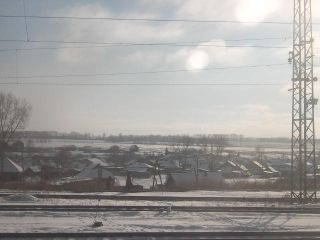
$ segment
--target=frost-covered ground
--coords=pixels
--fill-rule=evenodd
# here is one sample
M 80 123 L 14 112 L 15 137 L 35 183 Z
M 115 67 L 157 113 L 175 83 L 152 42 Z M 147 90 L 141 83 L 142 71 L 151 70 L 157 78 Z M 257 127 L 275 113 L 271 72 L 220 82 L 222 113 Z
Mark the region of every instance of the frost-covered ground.
M 38 194 L 44 193 L 47 194 L 52 194 L 52 195 L 56 194 L 61 195 L 61 194 L 74 195 L 91 195 L 124 196 L 166 196 L 189 197 L 248 197 L 267 198 L 271 197 L 280 198 L 285 196 L 289 192 L 283 191 L 210 191 L 194 190 L 196 191 L 178 192 L 145 192 L 133 193 L 111 192 L 103 192 L 83 193 L 61 192 L 37 191 L 26 191 L 23 193 Z M 0 193 L 7 194 L 21 192 L 21 191 L 4 190 L 0 190 Z
M 173 211 L 169 212 L 147 211 L 129 211 L 93 212 L 66 212 L 32 211 L 0 211 L 0 232 L 76 232 L 107 231 L 111 232 L 138 231 L 218 231 L 320 231 L 320 226 L 319 215 L 315 214 L 276 213 L 272 212 L 267 213 L 237 212 L 179 212 Z M 285 204 L 256 203 L 242 202 L 187 201 L 129 201 L 107 200 L 71 199 L 61 199 L 57 198 L 43 199 L 38 199 L 26 193 L 24 193 L 0 198 L 0 205 L 28 204 L 39 205 L 45 204 L 58 205 L 80 205 L 95 206 L 99 205 L 122 206 L 131 206 L 135 205 L 154 206 L 219 206 L 224 207 L 231 206 L 284 206 Z M 98 228 L 94 228 L 90 225 L 95 221 L 103 221 L 103 226 Z
M 188 212 L 172 212 L 168 213 L 150 212 L 107 212 L 96 215 L 95 213 L 75 212 L 21 212 L 0 212 L 0 232 L 74 232 L 105 231 L 113 232 L 134 231 L 320 231 L 319 216 L 310 214 L 288 214 L 266 213 L 214 213 L 196 212 L 192 213 Z M 103 222 L 104 226 L 97 228 L 92 228 L 91 225 L 95 219 Z
M 5 198 L 0 198 L 0 205 L 62 205 L 69 205 L 92 206 L 187 206 L 194 207 L 198 206 L 213 207 L 229 207 L 240 206 L 244 207 L 251 206 L 281 206 L 281 207 L 289 205 L 284 203 L 279 203 L 249 202 L 235 202 L 229 201 L 225 202 L 207 201 L 149 201 L 141 200 L 137 201 L 115 200 L 101 200 L 79 199 L 62 199 L 58 198 L 42 199 L 38 199 L 34 201 L 11 201 Z

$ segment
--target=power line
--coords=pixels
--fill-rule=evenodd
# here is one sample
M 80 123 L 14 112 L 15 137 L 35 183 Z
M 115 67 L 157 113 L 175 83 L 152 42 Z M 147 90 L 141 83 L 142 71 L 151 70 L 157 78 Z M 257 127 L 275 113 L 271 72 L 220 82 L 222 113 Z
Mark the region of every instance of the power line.
M 120 47 L 143 46 L 158 46 L 181 47 L 208 47 L 231 48 L 290 48 L 286 46 L 259 45 L 225 45 L 211 44 L 209 43 L 220 42 L 221 40 L 196 41 L 182 42 L 140 42 L 142 43 L 136 42 L 104 42 L 82 41 L 69 41 L 47 40 L 16 40 L 14 39 L 10 40 L 6 40 L 2 39 L 0 42 L 17 42 L 40 43 L 51 43 L 74 44 L 98 44 L 100 45 L 80 46 L 66 46 L 44 47 L 22 48 L 18 48 L 0 49 L 1 52 L 8 51 L 13 51 L 18 50 L 22 51 L 35 50 L 49 50 L 71 48 L 93 48 L 116 47 Z M 252 41 L 258 41 L 274 39 L 280 39 L 284 40 L 288 38 L 254 38 L 250 39 L 226 39 L 222 41 L 229 42 Z
M 174 69 L 172 70 L 165 70 L 151 71 L 129 72 L 123 72 L 105 73 L 101 73 L 73 74 L 67 74 L 45 75 L 38 75 L 16 76 L 1 76 L 0 79 L 22 79 L 43 78 L 58 78 L 79 77 L 92 77 L 97 76 L 95 77 L 104 76 L 111 76 L 132 75 L 152 74 L 173 73 L 188 72 L 197 71 L 197 69 Z M 286 66 L 289 64 L 285 63 L 281 63 L 279 64 L 275 64 L 253 65 L 232 66 L 224 67 L 211 67 L 200 69 L 198 69 L 202 71 L 223 70 L 239 69 L 248 68 L 258 68 L 267 67 Z
M 23 4 L 24 19 L 25 27 L 26 36 L 26 40 L 29 41 L 29 36 L 28 27 L 26 13 L 26 9 L 25 0 L 22 0 Z
M 250 21 L 228 20 L 216 20 L 194 19 L 176 19 L 154 18 L 127 18 L 105 17 L 88 17 L 66 16 L 51 16 L 29 15 L 24 16 L 18 15 L 0 15 L 0 18 L 22 18 L 45 19 L 53 19 L 76 20 L 95 20 L 118 21 L 135 21 L 158 22 L 174 22 L 197 23 L 220 23 L 243 24 L 263 24 L 292 25 L 292 21 L 259 21 L 261 22 L 254 21 Z M 320 24 L 318 23 L 312 23 L 315 24 Z
M 287 84 L 279 83 L 63 83 L 51 82 L 47 83 L 43 82 L 0 82 L 0 85 L 28 85 L 49 86 L 282 86 Z
M 176 44 L 198 44 L 212 42 L 218 42 L 222 41 L 227 42 L 234 42 L 255 41 L 276 40 L 290 40 L 293 38 L 291 37 L 284 36 L 282 37 L 272 37 L 254 38 L 250 38 L 228 39 L 217 38 L 216 40 L 209 40 L 193 41 L 171 42 L 163 42 L 157 43 L 159 42 L 153 43 L 154 42 L 130 43 L 133 44 L 171 44 L 169 45 Z M 103 44 L 101 45 L 107 44 L 105 45 L 112 44 L 129 44 L 127 43 L 117 42 L 95 41 L 76 41 L 54 40 L 34 40 L 28 39 L 30 40 L 20 39 L 0 39 L 0 42 L 21 42 L 30 43 L 28 42 L 35 43 L 53 43 L 80 44 Z
M 114 44 L 110 43 L 109 45 L 101 45 L 79 46 L 65 46 L 47 47 L 43 47 L 21 48 L 14 48 L 0 49 L 0 52 L 17 51 L 23 51 L 42 50 L 46 50 L 67 49 L 78 49 L 99 48 L 120 47 L 135 46 L 156 46 L 177 47 L 206 47 L 227 48 L 252 48 L 273 49 L 288 49 L 291 47 L 281 46 L 274 46 L 252 45 L 224 45 L 204 44 L 200 45 L 188 44 L 119 44 Z

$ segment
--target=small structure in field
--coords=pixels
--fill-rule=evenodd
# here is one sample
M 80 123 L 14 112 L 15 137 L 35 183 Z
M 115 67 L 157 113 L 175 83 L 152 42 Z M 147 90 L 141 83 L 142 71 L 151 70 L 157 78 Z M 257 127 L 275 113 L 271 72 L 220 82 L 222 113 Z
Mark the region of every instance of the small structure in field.
M 86 167 L 75 176 L 75 179 L 79 180 L 96 179 L 107 179 L 110 177 L 114 179 L 115 178 L 113 174 L 105 168 L 109 167 L 108 166 L 108 164 L 106 164 L 102 161 L 98 159 L 95 159 L 91 164 Z
M 219 173 L 217 172 L 213 172 L 202 169 L 198 169 L 198 171 L 189 171 L 170 173 L 167 176 L 166 182 L 165 185 L 169 188 L 182 189 L 203 188 L 208 188 L 208 189 L 216 187 L 222 184 L 223 184 L 224 180 L 223 176 Z
M 152 171 L 154 167 L 146 163 L 136 162 L 134 162 L 126 167 L 126 171 L 132 173 L 130 174 L 134 177 L 146 178 L 150 178 L 152 174 L 151 171 Z
M 109 166 L 99 159 L 92 159 L 91 164 L 86 167 L 79 173 L 68 182 L 63 185 L 77 191 L 97 191 L 110 190 L 114 186 L 116 178 L 107 168 Z
M 25 169 L 23 173 L 23 177 L 24 181 L 31 183 L 41 182 L 41 176 L 42 175 L 41 171 L 41 167 L 39 166 L 30 166 Z

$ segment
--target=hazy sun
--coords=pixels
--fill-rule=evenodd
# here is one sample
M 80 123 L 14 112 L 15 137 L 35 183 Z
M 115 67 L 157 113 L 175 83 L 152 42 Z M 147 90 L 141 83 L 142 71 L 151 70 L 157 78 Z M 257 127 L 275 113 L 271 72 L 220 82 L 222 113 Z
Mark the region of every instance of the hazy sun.
M 196 70 L 194 71 L 200 70 L 204 68 L 208 65 L 209 61 L 209 57 L 207 53 L 203 51 L 199 50 L 196 50 L 192 52 L 188 58 L 187 63 L 187 68 L 191 70 Z
M 242 22 L 257 22 L 261 21 L 267 17 L 270 14 L 277 10 L 279 6 L 280 5 L 279 0 L 243 0 L 239 1 L 237 8 L 236 6 L 235 14 L 238 20 Z

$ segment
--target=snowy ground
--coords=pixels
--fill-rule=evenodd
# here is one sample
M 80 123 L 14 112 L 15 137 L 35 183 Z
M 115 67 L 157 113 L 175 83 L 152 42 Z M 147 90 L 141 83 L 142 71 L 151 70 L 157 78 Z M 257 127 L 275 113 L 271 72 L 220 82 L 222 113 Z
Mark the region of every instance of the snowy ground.
M 112 232 L 135 231 L 320 231 L 319 216 L 310 214 L 288 214 L 266 213 L 204 213 L 176 212 L 165 213 L 153 212 L 107 212 L 96 215 L 96 213 L 74 212 L 0 212 L 0 232 L 75 232 L 106 231 Z M 92 228 L 91 225 L 95 218 L 103 222 L 104 226 L 97 228 Z
M 254 202 L 237 202 L 229 201 L 225 202 L 215 201 L 149 201 L 141 200 L 137 201 L 115 200 L 101 200 L 79 199 L 61 199 L 57 198 L 43 199 L 39 199 L 35 201 L 9 201 L 4 198 L 0 198 L 0 205 L 62 205 L 70 205 L 93 206 L 187 206 L 194 207 L 198 206 L 213 207 L 231 207 L 238 206 L 236 207 L 262 206 L 273 206 L 277 206 L 281 207 L 286 206 L 291 206 L 285 203 L 276 203 Z M 314 207 L 316 205 L 311 205 Z
M 111 196 L 109 195 L 116 196 L 166 196 L 189 197 L 245 197 L 270 198 L 274 197 L 277 198 L 281 198 L 290 192 L 282 191 L 283 192 L 275 191 L 209 191 L 195 190 L 197 191 L 177 192 L 145 192 L 133 193 L 111 192 L 103 192 L 83 193 L 61 192 L 35 191 L 26 191 L 23 193 L 38 194 L 44 193 L 47 194 L 56 194 L 60 195 L 64 194 L 71 195 L 106 195 Z M 0 193 L 7 194 L 14 194 L 21 191 L 4 190 L 0 190 Z
M 110 232 L 139 231 L 161 231 L 243 231 L 320 231 L 320 226 L 319 215 L 315 214 L 276 213 L 272 212 L 268 213 L 236 212 L 178 212 L 174 211 L 170 212 L 144 211 L 117 211 L 96 213 L 94 212 L 60 212 L 38 211 L 0 211 L 0 232 L 29 232 L 33 233 L 38 232 L 96 232 L 105 231 Z M 27 194 L 22 194 L 0 198 L 0 205 L 15 204 L 35 204 L 39 205 L 44 204 L 61 205 L 96 205 L 125 206 L 140 205 L 149 206 L 219 206 L 223 207 L 230 206 L 284 206 L 285 204 L 234 202 L 194 201 L 129 201 L 107 200 L 69 199 L 49 198 L 51 199 L 37 199 Z M 199 191 L 184 193 L 171 193 L 173 194 L 193 196 L 199 196 Z M 104 225 L 98 228 L 94 228 L 91 226 L 94 220 L 102 221 Z M 237 196 L 236 194 L 244 195 L 247 193 L 241 192 L 233 192 L 230 196 Z M 314 207 L 317 205 L 310 205 Z

